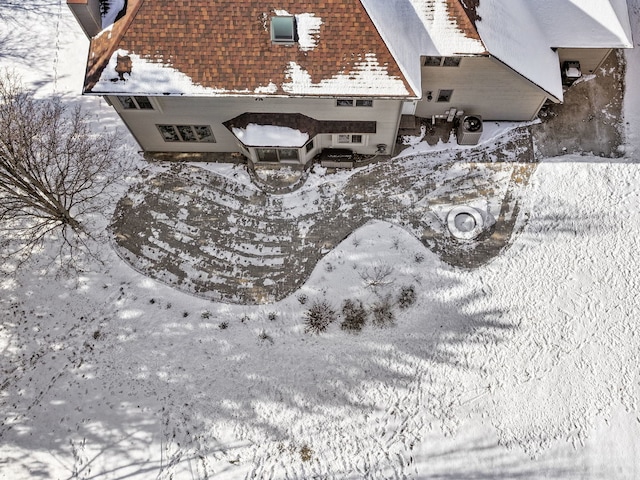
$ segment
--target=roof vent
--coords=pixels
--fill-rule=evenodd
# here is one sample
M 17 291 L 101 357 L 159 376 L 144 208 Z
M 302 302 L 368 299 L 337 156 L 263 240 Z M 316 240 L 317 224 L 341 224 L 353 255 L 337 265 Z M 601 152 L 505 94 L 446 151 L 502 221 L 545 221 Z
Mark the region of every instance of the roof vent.
M 290 44 L 296 42 L 295 33 L 295 16 L 275 16 L 271 18 L 271 40 L 275 43 Z

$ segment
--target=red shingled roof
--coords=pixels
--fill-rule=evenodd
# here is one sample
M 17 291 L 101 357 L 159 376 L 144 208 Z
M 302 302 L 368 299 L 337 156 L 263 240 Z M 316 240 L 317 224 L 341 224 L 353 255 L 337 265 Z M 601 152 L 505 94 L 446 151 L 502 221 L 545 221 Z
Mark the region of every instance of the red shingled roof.
M 110 32 L 104 32 L 91 40 L 85 91 L 90 93 L 114 52 L 121 49 L 150 61 L 171 66 L 190 77 L 194 84 L 232 93 L 253 92 L 272 83 L 278 87 L 274 94 L 284 94 L 281 86 L 286 80 L 286 69 L 292 61 L 308 72 L 314 84 L 341 74 L 348 74 L 357 71 L 357 65 L 373 54 L 379 65 L 385 69 L 387 75 L 404 83 L 408 93 L 411 89 L 395 60 L 359 0 L 317 0 L 313 1 L 279 0 L 275 3 L 248 0 L 129 0 L 126 15 L 115 24 Z M 317 45 L 306 52 L 297 45 L 273 44 L 270 37 L 269 20 L 275 9 L 284 10 L 293 15 L 309 13 L 321 19 Z

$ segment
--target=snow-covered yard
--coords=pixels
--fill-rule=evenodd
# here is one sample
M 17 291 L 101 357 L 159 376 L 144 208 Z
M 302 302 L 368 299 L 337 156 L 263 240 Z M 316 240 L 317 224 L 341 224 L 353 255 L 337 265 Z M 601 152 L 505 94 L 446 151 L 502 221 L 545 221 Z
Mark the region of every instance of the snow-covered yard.
M 451 268 L 402 227 L 381 221 L 368 222 L 323 257 L 297 292 L 275 303 L 255 306 L 220 303 L 180 292 L 132 270 L 109 246 L 104 248 L 105 265 L 96 264 L 77 279 L 61 278 L 35 267 L 0 280 L 0 479 L 86 479 L 391 478 L 435 479 L 496 478 L 629 479 L 640 478 L 640 367 L 639 292 L 640 179 L 640 94 L 635 86 L 640 75 L 640 49 L 627 52 L 626 153 L 620 160 L 570 154 L 539 163 L 520 199 L 519 231 L 510 247 L 486 265 L 472 269 Z M 39 12 L 14 10 L 13 35 L 42 46 L 23 56 L 8 43 L 0 61 L 17 69 L 42 97 L 57 92 L 95 112 L 96 123 L 111 128 L 119 123 L 111 109 L 97 99 L 78 99 L 86 42 L 63 2 L 50 2 Z M 341 330 L 337 321 L 322 336 L 305 333 L 304 312 L 315 299 L 325 299 L 339 309 L 344 298 L 359 299 L 369 307 L 387 294 L 396 296 L 402 286 L 415 286 L 417 302 L 405 310 L 396 307 L 394 325 L 381 328 L 368 324 L 357 335 Z M 366 282 L 380 268 L 391 272 L 374 288 Z M 628 0 L 634 27 L 640 19 L 640 1 Z M 214 173 L 229 175 L 228 166 L 213 166 Z M 124 141 L 136 148 L 122 126 Z

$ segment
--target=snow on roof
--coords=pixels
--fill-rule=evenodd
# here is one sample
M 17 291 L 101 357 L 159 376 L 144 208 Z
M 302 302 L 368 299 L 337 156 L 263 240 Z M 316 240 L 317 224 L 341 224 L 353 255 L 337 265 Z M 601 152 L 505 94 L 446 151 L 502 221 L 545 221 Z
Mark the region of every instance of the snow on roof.
M 318 95 L 353 95 L 387 97 L 414 97 L 419 95 L 420 87 L 413 89 L 359 0 L 325 0 L 321 2 L 290 0 L 279 0 L 277 8 L 266 8 L 262 1 L 245 2 L 240 9 L 236 0 L 193 0 L 167 3 L 138 0 L 130 0 L 125 16 L 114 23 L 112 34 L 92 38 L 84 93 L 130 93 L 208 95 L 258 94 L 267 95 L 303 94 Z M 276 45 L 270 40 L 269 18 L 274 15 L 296 16 L 297 42 L 291 45 Z M 133 74 L 122 81 L 111 82 L 115 74 L 114 54 L 116 50 L 131 52 Z M 207 18 L 222 18 L 226 20 L 210 22 Z
M 528 2 L 528 6 L 539 23 L 550 45 L 554 47 L 599 48 L 632 48 L 631 28 L 626 4 L 626 0 L 537 0 Z
M 295 15 L 299 40 L 298 41 L 298 46 L 300 50 L 305 51 L 313 50 L 316 46 L 319 39 L 320 26 L 322 25 L 322 19 L 316 16 L 312 13 L 302 13 L 304 14 Z
M 289 127 L 266 125 L 260 125 L 251 123 L 245 128 L 232 127 L 232 131 L 235 135 L 244 145 L 254 147 L 301 147 L 309 140 L 309 134 Z
M 98 82 L 93 86 L 92 93 L 108 93 L 150 94 L 199 95 L 208 95 L 224 93 L 224 91 L 205 87 L 194 84 L 191 78 L 171 66 L 152 62 L 124 50 L 117 50 L 112 55 Z M 133 67 L 130 74 L 124 74 L 124 78 L 120 79 L 115 71 L 118 56 L 127 56 L 131 58 Z M 264 86 L 264 90 L 268 90 L 270 86 Z M 249 93 L 248 91 L 238 93 Z
M 324 79 L 314 84 L 310 73 L 295 62 L 290 62 L 289 66 L 286 71 L 287 82 L 282 84 L 282 88 L 286 93 L 300 95 L 311 94 L 330 94 L 337 91 L 342 95 L 352 95 L 373 94 L 381 89 L 389 95 L 398 96 L 405 96 L 410 94 L 401 79 L 390 77 L 386 67 L 379 64 L 375 54 L 368 54 L 359 61 L 355 61 L 353 70 L 349 72 L 345 71 L 335 75 L 330 79 Z
M 563 94 L 558 55 L 551 47 L 545 33 L 540 27 L 529 7 L 532 2 L 528 0 L 482 0 L 477 8 L 478 15 L 482 19 L 476 22 L 477 30 L 491 55 L 528 79 L 559 100 L 563 99 Z
M 486 49 L 457 0 L 362 0 L 363 5 L 389 48 L 414 91 L 421 92 L 421 67 L 418 55 L 438 56 L 480 54 L 486 53 Z

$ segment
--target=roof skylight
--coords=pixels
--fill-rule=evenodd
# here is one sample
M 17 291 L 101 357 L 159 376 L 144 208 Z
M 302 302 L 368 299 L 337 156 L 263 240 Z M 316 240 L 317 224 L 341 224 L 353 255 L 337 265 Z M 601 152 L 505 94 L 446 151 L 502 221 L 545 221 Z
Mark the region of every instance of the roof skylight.
M 295 17 L 291 16 L 275 16 L 271 18 L 271 38 L 274 43 L 295 43 Z

